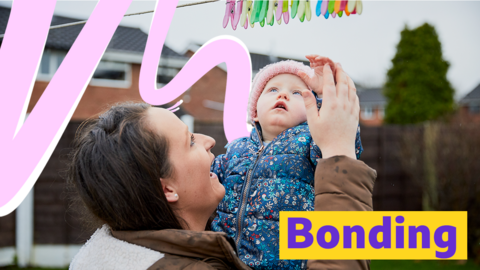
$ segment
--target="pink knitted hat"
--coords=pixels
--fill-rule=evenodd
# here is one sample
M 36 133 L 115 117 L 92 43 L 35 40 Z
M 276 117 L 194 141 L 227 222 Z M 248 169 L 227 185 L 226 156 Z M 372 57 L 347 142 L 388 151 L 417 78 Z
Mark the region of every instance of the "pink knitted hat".
M 257 103 L 260 96 L 269 80 L 276 76 L 280 74 L 290 74 L 297 75 L 297 72 L 301 70 L 305 72 L 308 76 L 312 77 L 314 73 L 314 70 L 308 66 L 304 65 L 303 63 L 291 60 L 286 60 L 271 64 L 270 64 L 261 69 L 256 75 L 253 80 L 252 87 L 249 98 L 248 107 L 248 122 L 252 123 L 257 111 Z M 307 86 L 308 88 L 308 84 L 304 81 Z

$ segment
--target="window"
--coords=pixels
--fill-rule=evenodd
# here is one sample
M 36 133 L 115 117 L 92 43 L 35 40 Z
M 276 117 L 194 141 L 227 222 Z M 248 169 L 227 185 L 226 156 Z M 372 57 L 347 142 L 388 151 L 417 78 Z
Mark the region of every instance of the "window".
M 53 76 L 61 64 L 66 55 L 66 52 L 60 51 L 44 50 L 41 60 L 39 70 L 37 75 L 37 79 L 43 81 L 50 81 Z
M 131 68 L 130 64 L 124 63 L 115 62 L 101 61 L 98 66 L 94 73 L 90 82 L 90 85 L 97 86 L 111 87 L 118 88 L 129 88 L 131 85 Z
M 119 88 L 129 88 L 131 85 L 131 65 L 126 63 L 111 62 L 105 61 L 101 61 L 94 73 L 90 82 L 90 85 L 99 86 Z M 66 56 L 67 52 L 51 50 L 45 50 L 41 60 L 37 79 L 41 81 L 50 81 Z
M 371 119 L 373 115 L 373 108 L 370 106 L 367 106 L 363 107 L 361 111 L 362 111 L 362 118 L 365 119 Z
M 378 109 L 378 114 L 380 119 L 383 119 L 385 115 L 385 108 L 383 106 L 379 106 Z
M 471 114 L 479 114 L 480 112 L 480 103 L 471 103 L 469 106 L 469 110 Z
M 157 87 L 159 88 L 167 84 L 178 74 L 178 70 L 174 68 L 160 67 L 158 68 L 157 77 Z

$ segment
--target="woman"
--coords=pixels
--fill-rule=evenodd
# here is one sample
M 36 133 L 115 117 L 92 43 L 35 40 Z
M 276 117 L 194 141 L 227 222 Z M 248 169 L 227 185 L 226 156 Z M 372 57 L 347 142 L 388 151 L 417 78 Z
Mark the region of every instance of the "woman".
M 209 170 L 214 157 L 210 150 L 216 142 L 211 138 L 200 134 L 191 134 L 186 126 L 172 112 L 142 104 L 123 104 L 112 108 L 82 129 L 76 140 L 69 172 L 69 177 L 89 212 L 105 225 L 95 233 L 72 261 L 70 269 L 250 269 L 237 258 L 233 240 L 223 233 L 205 231 L 209 218 L 226 192 L 216 176 Z M 303 93 L 308 121 L 313 138 L 323 153 L 323 159 L 318 162 L 315 178 L 316 199 L 315 210 L 350 210 L 365 211 L 372 210 L 371 194 L 376 172 L 355 158 L 354 145 L 359 113 L 359 104 L 353 83 L 338 65 L 336 75 L 337 85 L 335 85 L 331 71 L 326 65 L 324 72 L 323 104 L 321 110 L 317 110 L 315 99 L 309 90 Z M 308 269 L 369 269 L 367 261 L 309 261 Z M 348 174 L 336 173 L 346 170 Z

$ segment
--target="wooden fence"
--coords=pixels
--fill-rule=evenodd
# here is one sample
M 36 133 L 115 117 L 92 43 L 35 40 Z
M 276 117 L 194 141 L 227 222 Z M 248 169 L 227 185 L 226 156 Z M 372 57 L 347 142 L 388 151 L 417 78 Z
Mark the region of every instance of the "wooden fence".
M 65 132 L 42 173 L 34 187 L 34 244 L 54 244 L 59 245 L 84 243 L 92 233 L 84 230 L 79 217 L 74 215 L 74 211 L 67 212 L 68 204 L 65 191 L 65 182 L 60 173 L 65 170 L 67 155 L 77 129 L 80 122 L 71 122 L 67 127 Z M 386 126 L 382 127 L 362 127 L 361 136 L 364 149 L 361 159 L 378 173 L 373 196 L 375 210 L 387 211 L 414 210 L 421 210 L 422 204 L 422 192 L 402 168 L 399 155 L 400 142 L 404 128 L 393 126 Z M 212 151 L 216 156 L 225 152 L 224 146 L 228 143 L 223 132 L 223 125 L 218 123 L 204 123 L 196 121 L 195 126 L 195 132 L 205 134 L 214 138 L 217 143 Z M 0 247 L 15 246 L 15 212 L 7 216 L 0 218 Z

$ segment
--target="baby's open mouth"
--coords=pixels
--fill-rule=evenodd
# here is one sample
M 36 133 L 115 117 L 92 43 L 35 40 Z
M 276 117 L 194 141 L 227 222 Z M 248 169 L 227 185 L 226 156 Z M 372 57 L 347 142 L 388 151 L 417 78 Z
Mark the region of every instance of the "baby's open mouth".
M 287 106 L 283 101 L 278 101 L 273 108 L 274 109 L 282 109 L 286 111 L 288 111 Z

